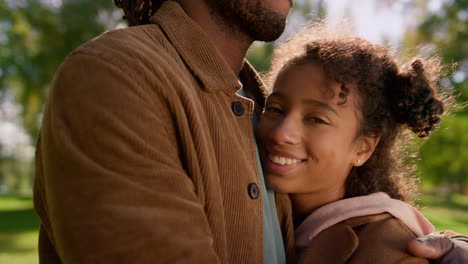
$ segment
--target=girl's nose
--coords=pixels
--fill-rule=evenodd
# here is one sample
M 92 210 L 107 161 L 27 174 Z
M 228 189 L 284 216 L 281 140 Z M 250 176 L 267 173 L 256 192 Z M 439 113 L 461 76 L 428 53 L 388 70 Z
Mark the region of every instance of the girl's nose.
M 290 117 L 286 117 L 277 123 L 273 128 L 271 132 L 271 137 L 273 141 L 277 144 L 285 144 L 294 145 L 300 143 L 300 136 L 301 130 L 299 122 Z

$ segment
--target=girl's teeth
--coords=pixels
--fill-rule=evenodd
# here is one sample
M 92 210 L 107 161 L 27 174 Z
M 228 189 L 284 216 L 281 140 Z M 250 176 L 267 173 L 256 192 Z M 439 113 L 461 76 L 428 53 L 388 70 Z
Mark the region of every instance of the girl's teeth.
M 285 158 L 281 157 L 280 159 L 279 157 L 279 162 L 278 163 L 282 165 L 284 165 L 286 162 Z
M 279 157 L 275 156 L 273 156 L 272 159 L 270 158 L 274 163 L 279 163 Z
M 299 160 L 282 157 L 276 156 L 270 154 L 269 157 L 270 160 L 274 163 L 282 165 L 287 165 L 294 164 L 299 162 Z

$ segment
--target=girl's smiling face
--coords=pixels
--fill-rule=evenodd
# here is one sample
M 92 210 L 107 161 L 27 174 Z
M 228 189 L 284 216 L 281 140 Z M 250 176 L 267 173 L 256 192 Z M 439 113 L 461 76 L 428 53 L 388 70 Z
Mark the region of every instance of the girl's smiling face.
M 369 158 L 377 141 L 363 137 L 357 137 L 360 113 L 357 109 L 355 90 L 351 89 L 345 99 L 340 98 L 341 84 L 325 75 L 324 71 L 319 63 L 303 62 L 286 66 L 278 75 L 271 94 L 266 102 L 264 111 L 257 129 L 257 137 L 259 141 L 260 152 L 267 184 L 271 188 L 279 192 L 299 194 L 314 193 L 325 194 L 329 197 L 343 198 L 346 178 L 353 166 L 359 166 Z

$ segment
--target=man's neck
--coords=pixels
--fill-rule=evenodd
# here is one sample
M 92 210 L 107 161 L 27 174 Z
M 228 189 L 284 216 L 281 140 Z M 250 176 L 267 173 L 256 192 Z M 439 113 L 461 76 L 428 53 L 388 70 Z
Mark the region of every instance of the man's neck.
M 201 26 L 233 71 L 236 76 L 239 74 L 243 66 L 243 61 L 246 53 L 253 40 L 243 35 L 234 33 L 227 28 L 214 17 L 209 8 L 203 1 L 192 1 L 178 0 L 178 2 L 187 14 L 190 17 Z

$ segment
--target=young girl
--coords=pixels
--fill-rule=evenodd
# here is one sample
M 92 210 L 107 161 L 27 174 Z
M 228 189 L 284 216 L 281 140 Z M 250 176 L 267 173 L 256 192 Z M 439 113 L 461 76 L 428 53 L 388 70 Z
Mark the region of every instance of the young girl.
M 438 92 L 436 84 L 440 74 L 440 62 L 436 59 L 414 59 L 403 65 L 386 47 L 372 44 L 362 39 L 341 34 L 334 35 L 312 30 L 310 34 L 298 34 L 277 50 L 269 78 L 274 82 L 257 130 L 261 157 L 268 186 L 278 192 L 290 193 L 295 223 L 298 263 L 429 263 L 424 259 L 419 259 L 406 253 L 404 248 L 407 242 L 415 237 L 433 232 L 433 226 L 411 205 L 417 190 L 417 180 L 414 167 L 406 162 L 412 132 L 425 139 L 439 122 L 451 97 L 446 93 Z

